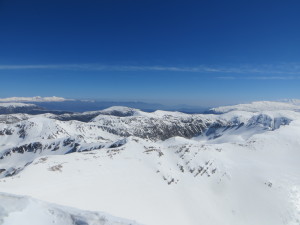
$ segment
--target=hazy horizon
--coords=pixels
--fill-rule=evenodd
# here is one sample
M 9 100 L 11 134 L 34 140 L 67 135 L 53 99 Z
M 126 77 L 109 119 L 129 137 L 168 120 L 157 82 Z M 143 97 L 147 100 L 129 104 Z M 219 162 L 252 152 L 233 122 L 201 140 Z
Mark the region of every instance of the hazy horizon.
M 48 103 L 46 102 L 54 103 L 58 103 L 75 101 L 79 101 L 83 103 L 116 103 L 115 107 L 119 103 L 143 103 L 151 105 L 160 105 L 164 107 L 185 107 L 190 108 L 188 107 L 195 108 L 210 108 L 220 106 L 232 105 L 241 104 L 245 104 L 258 101 L 272 101 L 279 102 L 291 100 L 296 100 L 294 99 L 257 99 L 249 101 L 225 102 L 227 103 L 219 102 L 209 102 L 206 104 L 202 102 L 182 102 L 174 100 L 148 99 L 116 99 L 110 98 L 112 99 L 106 98 L 77 98 L 58 96 L 6 96 L 4 97 L 0 96 L 0 102 L 22 102 L 27 103 L 25 102 L 35 103 L 35 100 L 29 100 L 31 98 L 41 97 L 40 101 L 37 101 L 37 103 Z M 52 97 L 65 99 L 62 101 L 50 100 L 46 101 L 42 100 L 44 98 L 52 98 Z M 22 100 L 22 98 L 29 98 L 26 100 Z M 12 98 L 16 98 L 15 100 L 11 100 Z

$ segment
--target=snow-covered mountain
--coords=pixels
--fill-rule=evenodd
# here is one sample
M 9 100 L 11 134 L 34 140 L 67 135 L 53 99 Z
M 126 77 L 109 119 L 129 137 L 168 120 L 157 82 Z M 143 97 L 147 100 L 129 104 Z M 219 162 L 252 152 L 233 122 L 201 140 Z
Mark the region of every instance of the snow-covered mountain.
M 281 101 L 284 102 L 296 105 L 300 105 L 300 99 L 285 99 Z
M 39 106 L 35 104 L 24 103 L 16 102 L 6 102 L 4 103 L 0 103 L 0 116 L 4 117 L 2 116 L 5 114 L 9 114 L 13 116 L 15 115 L 13 114 L 21 114 L 19 113 L 28 114 L 33 114 L 33 115 L 46 113 L 61 114 L 67 113 L 63 111 L 49 110 L 43 107 Z
M 300 113 L 296 107 L 288 108 L 280 103 L 257 102 L 250 105 L 240 105 L 214 112 L 223 114 L 186 114 L 177 112 L 157 111 L 150 113 L 126 107 L 114 107 L 104 110 L 92 112 L 59 115 L 51 114 L 32 115 L 22 114 L 0 115 L 0 180 L 0 192 L 31 196 L 41 200 L 91 211 L 104 211 L 110 214 L 137 221 L 146 225 L 186 224 L 191 225 L 203 224 L 212 225 L 246 225 L 250 224 L 295 225 L 300 222 Z
M 208 113 L 213 113 L 217 114 L 224 113 L 232 111 L 244 111 L 251 112 L 270 111 L 285 110 L 300 111 L 300 107 L 299 100 L 286 100 L 281 102 L 263 101 L 254 102 L 247 104 L 241 104 L 230 106 L 225 106 L 214 108 L 208 110 Z
M 33 104 L 17 103 L 0 103 L 0 115 L 2 114 L 6 114 L 23 113 L 39 112 L 44 109 L 41 109 L 43 108 L 37 106 Z

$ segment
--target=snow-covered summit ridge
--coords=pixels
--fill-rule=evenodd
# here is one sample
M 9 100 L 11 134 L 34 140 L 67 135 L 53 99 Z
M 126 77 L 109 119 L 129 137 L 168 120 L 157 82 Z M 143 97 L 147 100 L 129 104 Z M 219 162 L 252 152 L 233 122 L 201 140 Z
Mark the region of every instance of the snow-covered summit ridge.
M 57 96 L 47 97 L 36 96 L 34 97 L 14 97 L 4 98 L 0 98 L 0 102 L 58 102 L 69 101 L 73 99 L 66 99 L 62 97 L 55 97 Z
M 141 111 L 141 110 L 133 108 L 122 106 L 113 106 L 108 108 L 107 108 L 103 110 L 100 110 L 101 114 L 109 115 L 120 116 L 130 116 L 139 115 Z
M 136 222 L 111 216 L 105 213 L 101 212 L 95 212 L 79 210 L 78 209 L 62 206 L 41 201 L 25 196 L 21 196 L 3 193 L 0 193 L 0 225 L 7 225 L 17 224 L 30 225 L 50 225 L 54 224 L 59 225 L 85 225 L 89 224 L 94 225 L 137 225 Z
M 96 121 L 98 116 L 100 117 L 98 118 L 103 118 L 104 115 L 116 117 L 139 117 L 150 118 L 148 117 L 157 118 L 161 118 L 170 116 L 175 117 L 188 117 L 192 114 L 187 114 L 179 112 L 173 111 L 169 111 L 157 110 L 153 112 L 146 112 L 139 109 L 122 106 L 114 106 L 102 110 L 94 111 L 89 111 L 81 113 L 67 113 L 59 115 L 54 115 L 50 117 L 55 119 L 67 121 L 70 120 L 76 120 L 84 122 L 95 121 Z
M 240 111 L 253 112 L 270 111 L 287 110 L 296 111 L 300 111 L 300 100 L 295 100 L 286 102 L 266 101 L 258 101 L 246 104 L 241 104 L 228 106 L 224 106 L 213 108 L 208 111 L 208 113 L 212 113 L 219 114 L 226 113 L 232 111 Z

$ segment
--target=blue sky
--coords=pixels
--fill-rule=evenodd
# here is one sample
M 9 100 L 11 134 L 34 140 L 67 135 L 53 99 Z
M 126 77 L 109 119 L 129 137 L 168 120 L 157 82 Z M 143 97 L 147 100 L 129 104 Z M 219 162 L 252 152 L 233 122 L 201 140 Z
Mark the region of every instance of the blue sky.
M 71 98 L 91 98 L 107 100 L 138 100 L 168 104 L 187 104 L 208 106 L 258 100 L 274 100 L 288 98 L 300 98 L 300 1 L 254 1 L 239 0 L 233 1 L 191 1 L 121 0 L 83 1 L 47 0 L 41 1 L 1 0 L 0 5 L 0 74 L 1 82 L 0 97 L 23 96 L 59 96 Z

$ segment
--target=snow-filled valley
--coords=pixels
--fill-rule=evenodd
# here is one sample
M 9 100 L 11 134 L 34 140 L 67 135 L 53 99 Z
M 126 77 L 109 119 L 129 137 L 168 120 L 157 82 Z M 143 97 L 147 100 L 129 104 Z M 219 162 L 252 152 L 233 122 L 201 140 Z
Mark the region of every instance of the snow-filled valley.
M 300 117 L 299 106 L 293 102 L 255 102 L 250 104 L 214 108 L 210 112 L 215 114 L 186 114 L 177 112 L 157 111 L 150 113 L 135 109 L 123 107 L 113 107 L 99 111 L 71 114 L 66 113 L 60 115 L 48 113 L 35 115 L 23 114 L 0 114 L 0 224 L 22 224 L 18 221 L 26 220 L 30 224 L 131 224 L 137 223 L 147 225 L 220 225 L 300 225 Z M 71 218 L 81 218 L 78 223 Z

